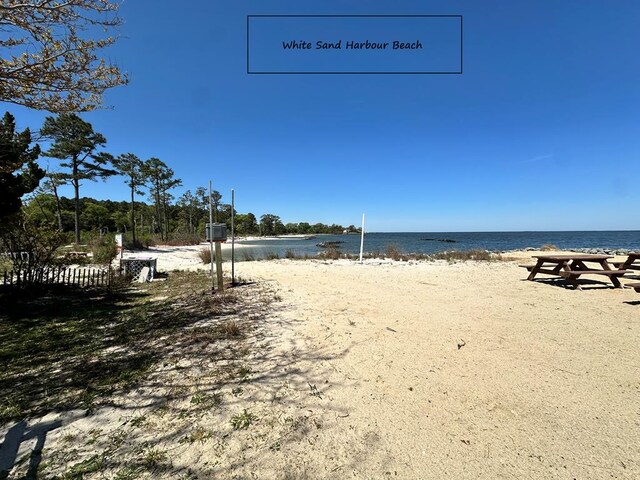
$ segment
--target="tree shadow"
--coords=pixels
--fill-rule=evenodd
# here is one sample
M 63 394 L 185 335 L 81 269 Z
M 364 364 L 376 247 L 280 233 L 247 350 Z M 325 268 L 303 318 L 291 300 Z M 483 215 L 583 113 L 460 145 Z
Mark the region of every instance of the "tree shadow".
M 236 286 L 223 294 L 210 295 L 206 275 L 194 272 L 170 273 L 166 281 L 132 287 L 110 294 L 100 291 L 59 289 L 34 295 L 16 295 L 1 298 L 3 309 L 0 313 L 0 361 L 8 367 L 0 375 L 0 424 L 14 419 L 1 447 L 3 469 L 9 473 L 15 461 L 16 443 L 39 437 L 30 454 L 28 466 L 15 466 L 28 478 L 35 478 L 47 433 L 60 427 L 54 412 L 78 411 L 91 416 L 109 408 L 139 416 L 141 410 L 178 418 L 198 418 L 223 410 L 226 416 L 245 405 L 243 397 L 225 394 L 222 407 L 218 406 L 220 391 L 253 387 L 261 391 L 277 392 L 284 382 L 303 395 L 314 395 L 316 365 L 338 358 L 348 352 L 330 352 L 323 349 L 290 347 L 274 359 L 269 349 L 257 350 L 257 343 L 267 344 L 275 338 L 269 324 L 286 306 L 277 303 L 277 295 L 260 284 L 249 282 Z M 138 439 L 130 429 L 126 434 L 129 451 L 106 446 L 102 453 L 87 456 L 71 468 L 75 474 L 106 470 L 128 472 L 143 471 L 207 479 L 212 472 L 193 464 L 185 471 L 166 462 L 143 458 L 139 452 L 167 444 L 180 445 L 195 434 L 193 424 L 181 426 L 158 432 L 151 441 Z M 298 442 L 311 429 L 309 417 L 294 418 L 295 428 L 287 429 L 279 442 Z M 258 449 L 237 459 L 236 468 L 258 468 L 264 460 Z M 274 394 L 274 400 L 282 409 L 294 405 L 295 399 Z M 122 403 L 122 392 L 136 396 L 136 402 Z M 324 385 L 317 382 L 318 401 L 326 394 Z M 26 419 L 46 416 L 53 421 L 36 420 L 33 425 Z M 291 329 L 294 321 L 277 320 Z M 265 370 L 261 366 L 269 362 L 277 368 Z M 186 358 L 190 363 L 189 367 L 182 366 Z M 56 457 L 46 462 L 56 463 Z

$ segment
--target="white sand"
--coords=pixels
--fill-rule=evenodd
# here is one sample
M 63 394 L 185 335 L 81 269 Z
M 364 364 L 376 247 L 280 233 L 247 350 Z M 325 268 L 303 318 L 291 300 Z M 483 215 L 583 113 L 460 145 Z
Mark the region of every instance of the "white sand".
M 150 441 L 162 436 L 174 467 L 193 467 L 195 478 L 401 478 L 405 479 L 478 478 L 581 478 L 640 478 L 640 295 L 629 289 L 613 289 L 600 284 L 587 285 L 581 292 L 553 284 L 526 281 L 526 271 L 517 266 L 518 257 L 529 259 L 535 252 L 511 253 L 512 262 L 367 262 L 278 261 L 237 263 L 237 276 L 258 279 L 278 292 L 282 308 L 267 320 L 251 359 L 252 381 L 243 385 L 244 394 L 225 403 L 225 414 L 199 419 L 197 425 L 215 433 L 203 442 L 180 444 L 176 440 L 196 424 L 146 412 L 151 422 L 145 433 Z M 205 268 L 193 258 L 198 247 L 156 248 L 161 268 Z M 72 429 L 87 431 L 98 422 L 108 429 L 124 417 L 110 410 L 71 424 L 50 435 L 53 444 Z M 230 431 L 228 418 L 248 407 L 258 418 L 248 430 Z M 184 372 L 185 378 L 201 376 L 192 364 Z M 158 471 L 149 478 L 163 477 Z

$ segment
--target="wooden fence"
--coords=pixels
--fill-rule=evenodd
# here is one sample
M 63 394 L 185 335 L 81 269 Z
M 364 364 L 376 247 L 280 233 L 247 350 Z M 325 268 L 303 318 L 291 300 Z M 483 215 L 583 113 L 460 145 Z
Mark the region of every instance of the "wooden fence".
M 112 269 L 100 268 L 86 268 L 82 267 L 74 268 L 70 268 L 66 266 L 50 266 L 4 271 L 1 276 L 2 285 L 7 286 L 14 286 L 20 288 L 25 288 L 29 286 L 42 285 L 66 285 L 82 287 L 103 286 L 107 287 L 111 284 L 113 273 Z

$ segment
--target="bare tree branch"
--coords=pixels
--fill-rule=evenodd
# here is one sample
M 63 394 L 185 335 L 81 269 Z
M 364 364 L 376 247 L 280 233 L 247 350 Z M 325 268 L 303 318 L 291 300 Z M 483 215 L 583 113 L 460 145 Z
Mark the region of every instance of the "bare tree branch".
M 110 0 L 68 0 L 64 1 L 46 0 L 0 0 L 0 30 L 6 35 L 0 41 L 3 53 L 0 59 L 0 101 L 22 105 L 32 108 L 59 113 L 93 110 L 102 106 L 104 93 L 107 89 L 128 83 L 128 77 L 115 66 L 98 57 L 99 51 L 115 43 L 116 37 L 109 35 L 109 31 L 119 26 L 122 20 L 116 15 L 120 4 Z M 82 38 L 88 33 L 95 34 L 96 27 L 101 27 L 107 36 L 101 38 Z

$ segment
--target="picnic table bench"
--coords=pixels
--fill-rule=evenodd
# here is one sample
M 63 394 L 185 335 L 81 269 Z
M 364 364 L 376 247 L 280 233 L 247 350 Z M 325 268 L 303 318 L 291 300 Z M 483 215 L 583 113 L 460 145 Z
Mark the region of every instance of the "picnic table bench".
M 624 286 L 626 286 L 632 288 L 637 292 L 640 293 L 640 283 L 629 283 Z
M 538 273 L 557 276 L 564 278 L 568 281 L 577 289 L 581 289 L 578 279 L 583 275 L 601 275 L 607 277 L 616 288 L 624 288 L 618 279 L 628 271 L 621 269 L 612 269 L 608 261 L 613 256 L 607 255 L 575 254 L 566 254 L 564 255 L 540 255 L 532 256 L 537 259 L 536 265 L 520 265 L 530 272 L 527 280 L 534 280 Z M 588 267 L 585 263 L 596 264 L 601 268 L 593 267 Z
M 628 254 L 628 258 L 622 262 L 618 261 L 614 262 L 611 262 L 612 265 L 620 269 L 631 270 L 640 270 L 640 252 L 634 252 Z

